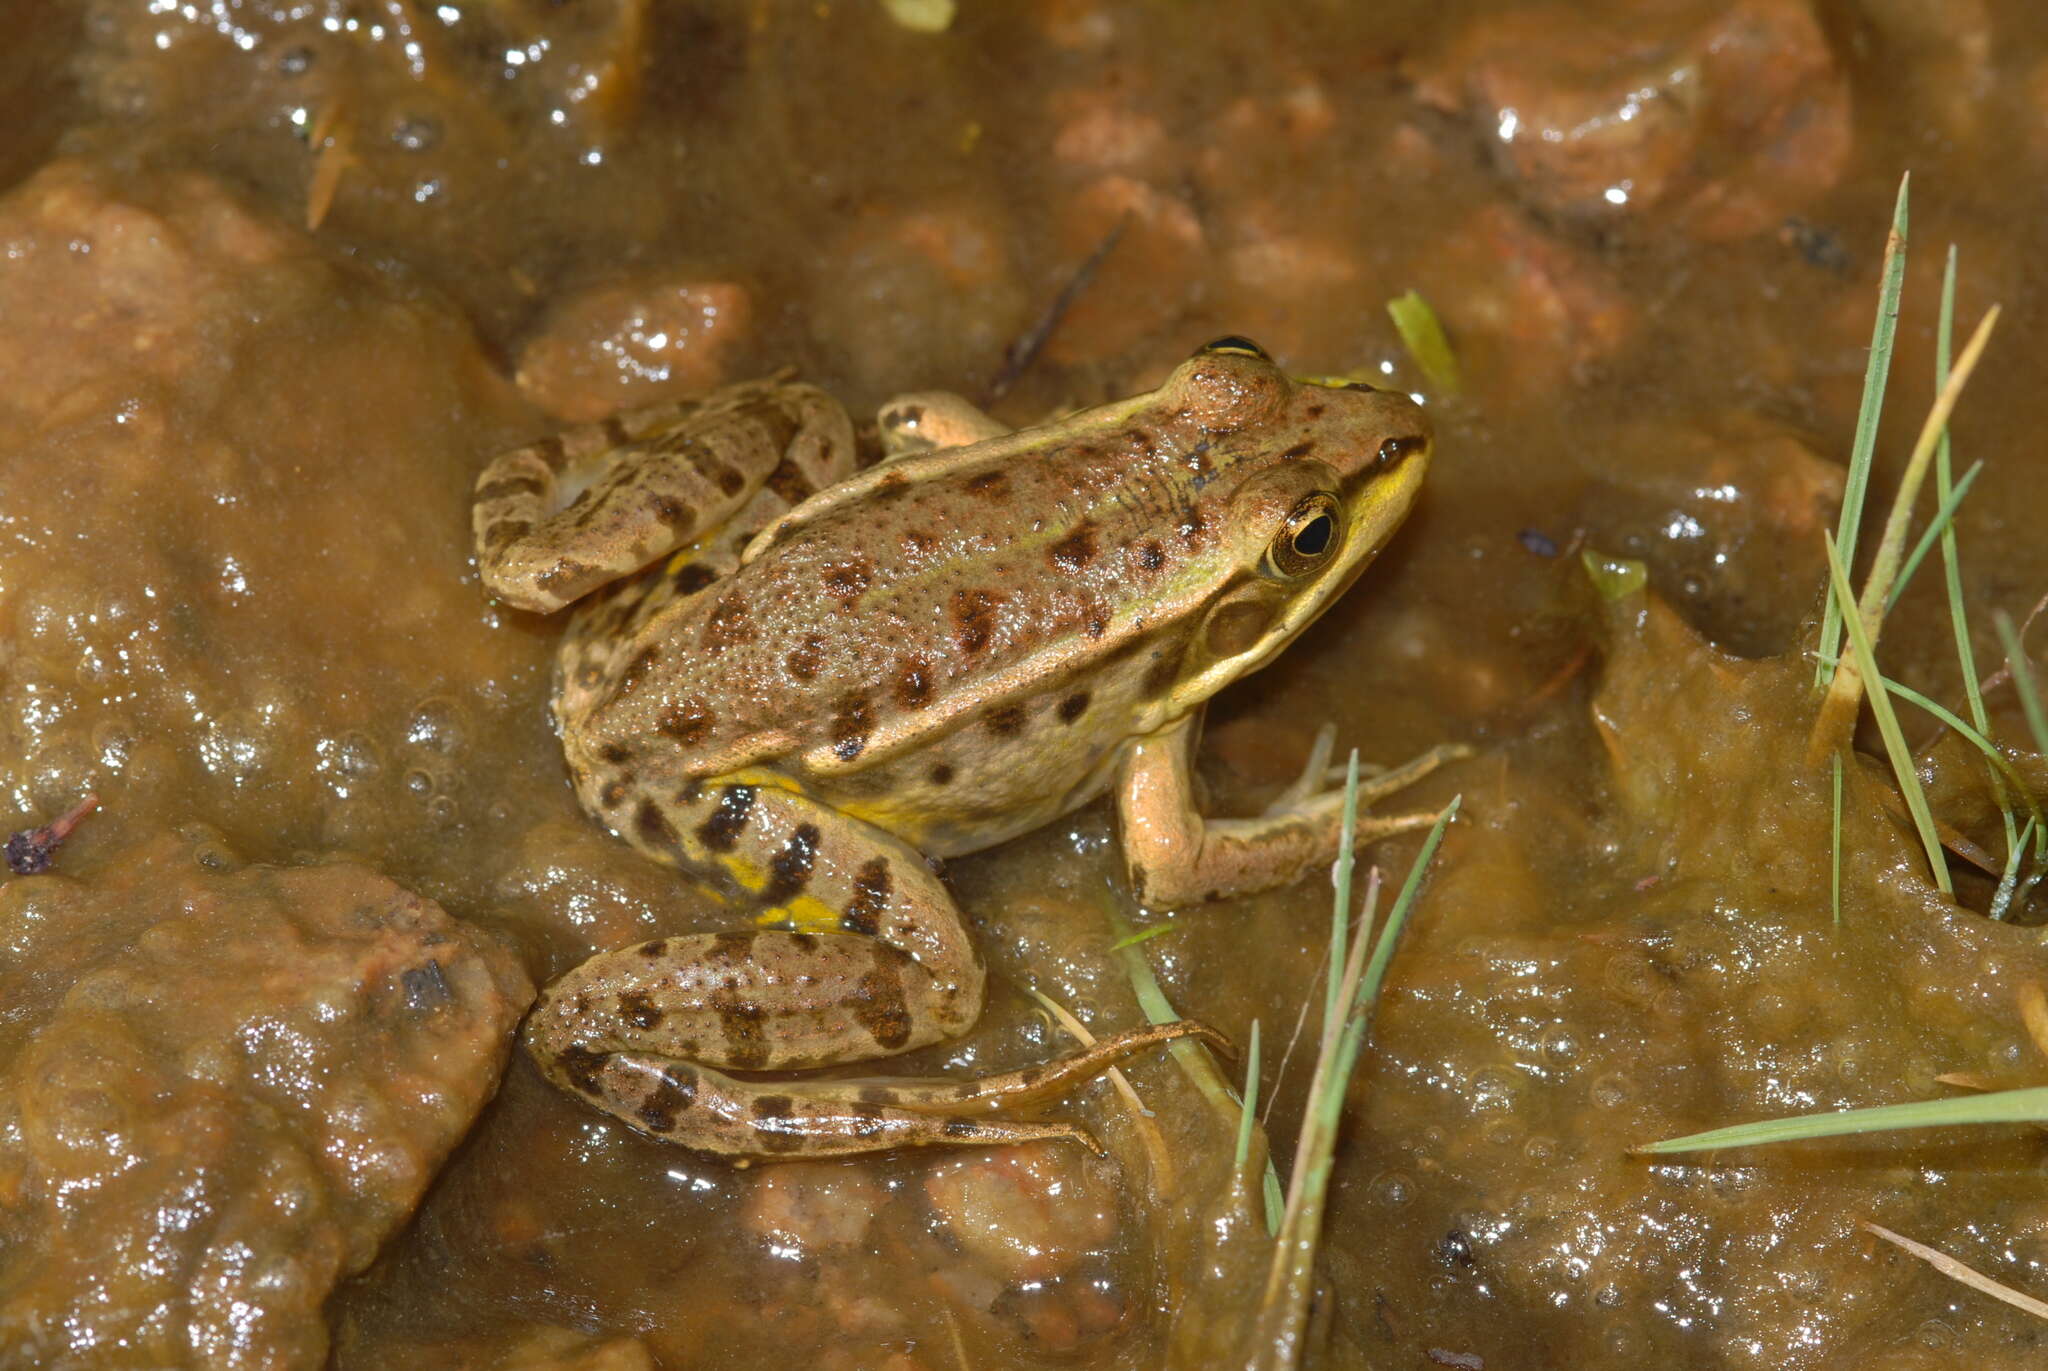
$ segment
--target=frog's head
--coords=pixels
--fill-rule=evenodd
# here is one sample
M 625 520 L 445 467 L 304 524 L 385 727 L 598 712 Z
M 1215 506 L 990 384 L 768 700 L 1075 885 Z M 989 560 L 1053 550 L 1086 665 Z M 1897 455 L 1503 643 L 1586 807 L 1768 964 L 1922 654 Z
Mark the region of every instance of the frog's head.
M 1256 343 L 1227 337 L 1204 347 L 1174 372 L 1158 395 L 1185 423 L 1204 432 L 1210 466 L 1190 483 L 1193 515 L 1222 535 L 1206 558 L 1207 592 L 1172 695 L 1173 704 L 1187 708 L 1268 661 L 1349 586 L 1386 544 L 1415 502 L 1432 450 L 1431 427 L 1421 408 L 1406 396 L 1350 381 L 1292 379 Z

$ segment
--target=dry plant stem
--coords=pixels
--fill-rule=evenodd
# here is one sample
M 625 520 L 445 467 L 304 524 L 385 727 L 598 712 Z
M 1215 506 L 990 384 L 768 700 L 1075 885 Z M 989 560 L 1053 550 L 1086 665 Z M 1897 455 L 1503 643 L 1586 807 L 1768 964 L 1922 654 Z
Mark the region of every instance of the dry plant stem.
M 1907 530 L 1915 503 L 1953 408 L 1984 350 L 2000 312 L 1998 305 L 1989 308 L 1962 352 L 1926 418 L 1891 507 L 1879 547 L 1856 610 L 1874 651 L 1882 625 L 1884 608 L 1904 555 Z M 1808 761 L 1816 767 L 1824 757 L 1847 743 L 1865 690 L 1861 673 L 1850 654 L 1840 656 L 1810 739 Z M 1845 559 L 1853 554 L 1853 548 L 1844 548 Z
M 1177 1175 L 1152 1114 L 1120 1068 L 1111 1067 L 1105 1074 L 1130 1108 L 1132 1120 L 1142 1139 L 1157 1182 L 1155 1189 L 1160 1194 L 1170 1193 Z M 1073 1014 L 1055 1000 L 1034 988 L 1025 988 L 1067 1034 L 1085 1048 L 1095 1046 L 1096 1038 Z
M 2024 1294 L 1980 1273 L 1953 1257 L 1869 1221 L 1860 1223 L 1865 1230 L 1899 1247 L 1924 1261 L 1948 1277 L 2038 1318 L 2048 1319 L 2048 1303 Z

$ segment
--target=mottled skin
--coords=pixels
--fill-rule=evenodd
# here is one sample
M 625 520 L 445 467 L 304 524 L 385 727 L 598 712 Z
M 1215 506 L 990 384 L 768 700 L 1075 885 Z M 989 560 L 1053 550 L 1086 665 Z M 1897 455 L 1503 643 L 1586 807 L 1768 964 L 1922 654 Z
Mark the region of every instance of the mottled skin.
M 1292 381 L 1253 346 L 1233 338 L 1200 351 L 1157 391 L 1012 435 L 947 396 L 904 396 L 881 413 L 890 459 L 854 475 L 846 418 L 815 389 L 774 381 L 727 389 L 694 406 L 647 412 L 505 455 L 480 478 L 475 523 L 486 586 L 515 605 L 553 610 L 608 577 L 629 577 L 580 606 L 563 643 L 556 711 L 570 771 L 584 805 L 649 857 L 681 868 L 760 926 L 750 932 L 674 937 L 599 955 L 550 986 L 528 1022 L 527 1043 L 552 1080 L 646 1132 L 738 1158 L 833 1155 L 891 1146 L 1087 1136 L 1071 1125 L 996 1117 L 1064 1090 L 1153 1041 L 1204 1030 L 1190 1023 L 1124 1035 L 1047 1067 L 976 1081 L 750 1081 L 721 1071 L 790 1071 L 898 1053 L 965 1032 L 980 1014 L 985 976 L 956 905 L 925 859 L 975 851 L 1037 827 L 1115 788 L 1134 888 L 1149 903 L 1168 906 L 1283 883 L 1332 858 L 1341 828 L 1339 797 L 1312 776 L 1259 819 L 1204 821 L 1191 800 L 1189 755 L 1203 701 L 1274 655 L 1361 572 L 1411 507 L 1430 453 L 1427 421 L 1407 398 L 1358 385 Z M 1367 821 L 1366 838 L 1429 821 L 1427 815 Z M 1436 763 L 1438 753 L 1369 790 L 1383 795 Z

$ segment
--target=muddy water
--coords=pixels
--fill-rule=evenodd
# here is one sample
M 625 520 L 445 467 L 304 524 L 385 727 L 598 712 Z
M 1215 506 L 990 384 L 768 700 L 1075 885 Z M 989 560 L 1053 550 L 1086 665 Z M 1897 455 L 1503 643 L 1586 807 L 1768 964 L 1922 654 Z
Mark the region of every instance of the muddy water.
M 1804 764 L 1804 667 L 1736 662 L 1798 651 L 1812 614 L 1864 363 L 1879 248 L 1899 172 L 1914 170 L 1914 255 L 1879 486 L 1929 397 L 1939 248 L 1959 244 L 1961 320 L 2004 301 L 2001 332 L 1955 427 L 1959 456 L 1987 467 L 1958 522 L 1981 662 L 1992 665 L 1991 610 L 2023 616 L 2044 587 L 2035 387 L 2048 25 L 2021 3 L 1293 6 L 1026 4 L 977 8 L 937 36 L 906 31 L 875 6 L 617 4 L 48 10 L 0 66 L 11 129 L 0 218 L 0 717 L 10 731 L 0 786 L 25 823 L 96 790 L 105 806 L 62 856 L 62 878 L 108 889 L 160 836 L 203 821 L 239 862 L 350 856 L 508 944 L 542 980 L 596 948 L 709 924 L 708 914 L 577 812 L 545 717 L 554 624 L 488 604 L 467 557 L 467 489 L 492 451 L 572 421 L 790 365 L 862 408 L 901 388 L 955 387 L 1015 423 L 1152 384 L 1197 342 L 1241 332 L 1302 372 L 1376 374 L 1428 397 L 1442 437 L 1425 503 L 1365 582 L 1271 669 L 1217 701 L 1202 764 L 1215 806 L 1253 810 L 1294 774 L 1322 720 L 1381 763 L 1456 738 L 1480 754 L 1419 797 L 1467 805 L 1396 969 L 1335 1176 L 1316 1353 L 1321 1363 L 1774 1366 L 2024 1365 L 2040 1353 L 2030 1326 L 1879 1249 L 1855 1224 L 1874 1217 L 2039 1294 L 2048 1248 L 2029 1135 L 1945 1133 L 1653 1167 L 1622 1155 L 1627 1143 L 1753 1116 L 1932 1096 L 1945 1073 L 2003 1086 L 2041 1079 L 2015 996 L 2043 971 L 2035 935 L 1934 901 L 1875 779 L 1853 775 L 1842 931 L 1826 898 L 1826 804 Z M 1205 1287 L 1191 1222 L 1211 1213 L 1226 1134 L 1170 1066 L 1137 1069 L 1155 1137 L 1104 1089 L 1082 1106 L 1114 1161 L 1035 1150 L 737 1172 L 624 1133 L 555 1095 L 520 1058 L 411 1223 L 327 1303 L 336 1364 L 916 1367 L 1194 1363 L 1188 1328 L 1229 1325 L 1253 1294 L 1234 1239 Z M 1093 810 L 952 871 L 999 987 L 972 1038 L 910 1059 L 916 1071 L 1022 1064 L 1060 1042 L 1023 992 L 1034 987 L 1102 1026 L 1135 1021 L 1104 906 L 1126 916 L 1107 816 Z M 1234 1034 L 1291 1029 L 1324 945 L 1325 892 L 1306 889 L 1184 911 L 1145 951 L 1178 1007 Z M 1888 672 L 1954 705 L 1961 690 L 1932 576 L 1920 579 L 1884 634 Z M 1415 370 L 1383 305 L 1413 287 L 1440 312 L 1465 372 L 1456 397 Z M 1661 610 L 1603 608 L 1576 566 L 1581 545 L 1645 560 Z M 1284 1152 L 1307 1073 L 1299 1052 L 1264 1081 Z M 41 1258 L 19 1223 L 0 1233 L 0 1288 Z M 1029 358 L 1005 357 L 1110 243 Z M 2025 737 L 2009 689 L 1990 701 L 2007 738 Z

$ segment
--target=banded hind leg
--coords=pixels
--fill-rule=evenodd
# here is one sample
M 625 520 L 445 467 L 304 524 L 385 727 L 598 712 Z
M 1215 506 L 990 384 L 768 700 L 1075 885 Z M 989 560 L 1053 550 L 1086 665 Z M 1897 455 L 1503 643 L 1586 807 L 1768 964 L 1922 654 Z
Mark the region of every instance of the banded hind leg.
M 999 1116 L 1066 1091 L 1154 1041 L 1208 1030 L 1186 1024 L 1125 1034 L 1045 1066 L 984 1080 L 755 1081 L 729 1076 L 728 1071 L 795 1071 L 893 1055 L 964 1033 L 980 1014 L 985 977 L 958 908 L 922 857 L 900 840 L 800 793 L 778 778 L 737 777 L 665 799 L 634 791 L 613 795 L 607 818 L 643 852 L 704 879 L 727 903 L 754 913 L 756 930 L 663 938 L 595 956 L 544 990 L 526 1026 L 527 1047 L 552 1081 L 638 1129 L 688 1146 L 738 1157 L 817 1157 L 901 1146 L 1083 1137 L 1074 1125 Z
M 838 403 L 814 387 L 779 381 L 761 381 L 728 387 L 700 400 L 653 407 L 574 428 L 500 455 L 482 472 L 475 487 L 472 521 L 480 573 L 489 592 L 521 608 L 549 613 L 718 531 L 764 489 L 773 491 L 782 510 L 852 473 L 854 446 L 850 422 Z

